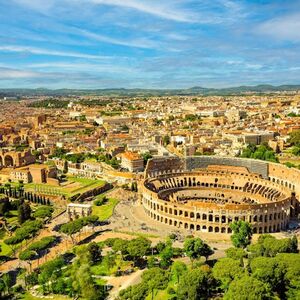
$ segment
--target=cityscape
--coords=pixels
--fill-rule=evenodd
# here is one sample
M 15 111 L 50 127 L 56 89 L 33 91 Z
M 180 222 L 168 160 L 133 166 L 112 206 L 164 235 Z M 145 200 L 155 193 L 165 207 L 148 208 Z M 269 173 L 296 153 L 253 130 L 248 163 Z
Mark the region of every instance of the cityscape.
M 300 257 L 298 244 L 300 236 L 300 102 L 299 1 L 202 1 L 90 0 L 82 1 L 0 0 L 0 235 L 0 299 L 109 300 L 235 300 L 300 299 Z

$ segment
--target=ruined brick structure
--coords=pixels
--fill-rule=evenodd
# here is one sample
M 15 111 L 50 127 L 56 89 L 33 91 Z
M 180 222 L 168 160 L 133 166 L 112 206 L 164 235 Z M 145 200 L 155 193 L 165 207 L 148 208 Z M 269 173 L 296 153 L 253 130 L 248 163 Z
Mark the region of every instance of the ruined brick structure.
M 18 151 L 5 149 L 1 149 L 0 152 L 0 169 L 3 167 L 20 167 L 25 166 L 29 164 L 31 164 L 35 162 L 35 156 L 33 155 L 32 154 L 30 150 L 26 151 Z

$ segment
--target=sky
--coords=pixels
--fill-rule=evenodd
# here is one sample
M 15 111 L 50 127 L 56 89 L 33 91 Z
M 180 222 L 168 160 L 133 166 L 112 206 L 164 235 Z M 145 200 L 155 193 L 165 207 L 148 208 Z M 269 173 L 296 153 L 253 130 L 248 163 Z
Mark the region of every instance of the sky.
M 88 89 L 101 88 L 188 88 L 196 86 L 218 88 L 245 85 L 268 84 L 300 84 L 300 0 L 242 0 L 238 1 L 224 0 L 8 0 L 0 0 L 0 88 L 83 88 Z

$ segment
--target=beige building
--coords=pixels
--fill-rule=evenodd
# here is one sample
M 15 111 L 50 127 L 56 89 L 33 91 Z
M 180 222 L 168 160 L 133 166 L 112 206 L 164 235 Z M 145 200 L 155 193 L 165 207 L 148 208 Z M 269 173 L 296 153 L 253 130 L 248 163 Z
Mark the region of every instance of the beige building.
M 140 172 L 144 170 L 144 161 L 143 159 L 138 153 L 132 152 L 127 151 L 127 152 L 120 154 L 119 156 L 121 159 L 121 167 L 130 171 L 131 172 Z
M 12 181 L 18 181 L 22 180 L 25 183 L 51 183 L 55 185 L 59 184 L 57 178 L 56 180 L 57 175 L 57 171 L 56 167 L 44 165 L 33 164 L 25 167 L 18 168 L 11 170 L 10 174 L 9 176 Z

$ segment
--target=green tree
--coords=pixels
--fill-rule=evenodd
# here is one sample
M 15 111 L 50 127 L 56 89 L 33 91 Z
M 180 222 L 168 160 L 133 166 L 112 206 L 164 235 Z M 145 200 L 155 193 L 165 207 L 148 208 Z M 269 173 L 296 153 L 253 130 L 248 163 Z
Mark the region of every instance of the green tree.
M 96 243 L 94 242 L 92 242 L 88 244 L 87 249 L 89 257 L 90 260 L 92 264 L 94 264 L 101 259 L 101 250 L 100 246 Z
M 222 258 L 217 261 L 212 270 L 213 275 L 215 279 L 216 279 L 222 283 L 222 287 L 225 291 L 227 289 L 231 281 L 235 279 L 235 278 L 239 278 L 244 274 L 244 270 L 241 266 L 239 261 L 229 258 Z
M 178 285 L 177 292 L 177 300 L 195 300 L 208 299 L 209 291 L 213 288 L 213 284 L 209 279 L 208 274 L 200 269 L 198 268 L 187 271 L 182 275 Z
M 150 249 L 151 245 L 151 241 L 143 237 L 139 237 L 128 242 L 127 250 L 129 255 L 136 261 L 137 259 L 142 257 L 145 256 Z
M 167 245 L 160 253 L 160 257 L 161 259 L 160 263 L 161 267 L 166 268 L 170 266 L 172 262 L 173 254 L 173 249 L 171 245 Z
M 164 146 L 166 146 L 170 144 L 170 136 L 169 135 L 165 135 L 162 140 Z
M 152 296 L 152 300 L 154 299 L 154 290 L 157 289 L 164 289 L 167 287 L 168 281 L 168 277 L 167 272 L 157 267 L 155 267 L 146 271 L 142 274 L 142 278 L 145 283 L 147 284 L 149 291 L 150 291 Z
M 250 244 L 252 236 L 252 227 L 250 223 L 243 221 L 239 220 L 241 221 L 234 222 L 230 224 L 230 227 L 233 232 L 231 236 L 231 240 L 234 246 L 238 248 L 245 248 Z
M 262 257 L 258 257 L 251 260 L 250 265 L 252 276 L 256 278 L 265 283 L 267 283 L 271 286 L 272 290 L 279 294 L 281 299 L 284 298 L 286 286 L 285 288 L 285 279 L 286 267 L 284 263 L 279 261 L 275 258 Z
M 75 261 L 72 266 L 71 273 L 72 287 L 76 295 L 86 300 L 100 300 L 104 299 L 104 290 L 94 282 L 91 271 L 90 263 L 90 258 L 86 255 L 87 247 L 86 246 L 77 249 L 76 254 L 77 256 Z
M 172 265 L 171 269 L 172 275 L 174 275 L 176 277 L 177 283 L 178 285 L 180 277 L 182 276 L 187 269 L 187 268 L 186 264 L 180 261 L 175 261 Z
M 187 238 L 184 243 L 184 251 L 186 254 L 190 259 L 193 265 L 194 260 L 198 259 L 202 256 L 203 256 L 207 259 L 209 255 L 210 255 L 213 253 L 212 249 L 199 238 Z
M 19 206 L 18 211 L 18 220 L 20 224 L 23 224 L 25 221 L 30 219 L 31 217 L 31 209 L 29 204 L 25 202 Z
M 288 142 L 292 144 L 290 145 L 300 146 L 300 130 L 297 130 L 293 131 L 290 133 Z
M 242 267 L 243 265 L 243 257 L 244 259 L 247 255 L 247 254 L 244 249 L 240 248 L 231 247 L 231 248 L 226 249 L 225 252 L 227 257 L 235 260 L 239 260 L 241 265 Z
M 144 282 L 141 283 L 136 285 L 130 286 L 127 289 L 121 290 L 119 296 L 120 300 L 145 300 L 146 297 L 148 292 L 148 287 L 146 283 Z
M 265 283 L 255 278 L 247 276 L 242 277 L 235 280 L 230 284 L 228 291 L 227 291 L 224 296 L 224 300 L 230 300 L 234 299 L 245 300 L 268 300 L 273 298 L 271 292 L 270 287 Z
M 10 295 L 10 290 L 13 285 L 13 279 L 10 273 L 4 273 L 1 278 L 3 283 L 4 283 L 5 289 L 4 289 L 8 295 L 9 293 Z
M 248 251 L 252 252 L 251 253 L 250 256 L 253 257 L 263 256 L 270 257 L 274 257 L 279 253 L 298 253 L 298 242 L 296 237 L 281 239 L 277 239 L 273 236 L 269 234 L 262 234 L 258 239 L 257 243 L 248 246 Z
M 117 238 L 116 240 L 115 238 L 114 244 L 113 242 L 112 249 L 116 252 L 120 252 L 122 256 L 122 258 L 127 254 L 128 254 L 127 248 L 128 246 L 128 241 L 126 240 L 121 239 Z

